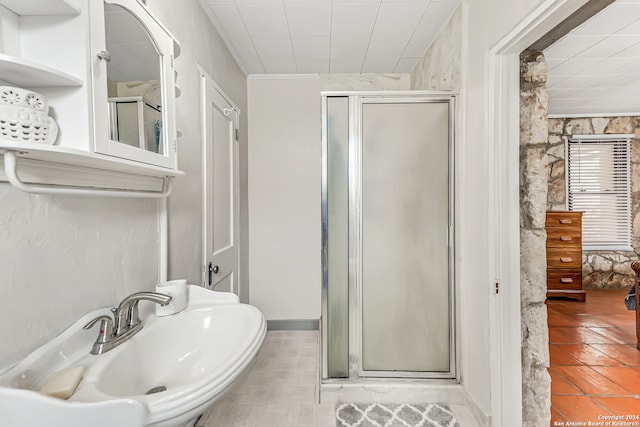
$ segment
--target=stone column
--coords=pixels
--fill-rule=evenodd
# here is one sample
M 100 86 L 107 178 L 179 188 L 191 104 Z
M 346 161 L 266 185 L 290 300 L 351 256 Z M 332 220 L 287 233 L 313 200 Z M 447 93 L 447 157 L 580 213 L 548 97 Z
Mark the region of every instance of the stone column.
M 547 427 L 550 421 L 550 377 L 547 370 L 549 362 L 547 312 L 545 303 L 546 295 L 546 236 L 545 225 L 548 187 L 548 164 L 547 155 L 548 133 L 548 97 L 546 88 L 547 68 L 542 52 L 524 51 L 520 58 L 521 83 L 520 106 L 520 221 L 521 267 L 522 355 L 523 427 Z

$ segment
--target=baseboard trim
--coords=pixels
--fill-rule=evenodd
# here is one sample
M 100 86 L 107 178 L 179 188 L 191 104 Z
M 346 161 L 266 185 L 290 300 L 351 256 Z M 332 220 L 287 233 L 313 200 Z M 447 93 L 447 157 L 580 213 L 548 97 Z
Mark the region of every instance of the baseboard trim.
M 479 424 L 480 427 L 491 427 L 491 416 L 483 411 L 477 404 L 475 400 L 471 398 L 471 396 L 465 390 L 465 395 L 467 402 L 467 406 L 472 413 L 475 419 Z
M 319 330 L 319 319 L 277 319 L 273 320 L 267 320 L 267 329 L 270 330 Z

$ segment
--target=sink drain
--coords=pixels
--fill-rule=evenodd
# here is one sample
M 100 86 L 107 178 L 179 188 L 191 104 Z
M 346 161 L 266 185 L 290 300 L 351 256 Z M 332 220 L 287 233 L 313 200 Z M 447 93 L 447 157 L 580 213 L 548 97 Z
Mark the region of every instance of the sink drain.
M 158 386 L 153 388 L 152 388 L 144 394 L 146 394 L 147 395 L 161 392 L 166 390 L 167 388 L 164 386 Z

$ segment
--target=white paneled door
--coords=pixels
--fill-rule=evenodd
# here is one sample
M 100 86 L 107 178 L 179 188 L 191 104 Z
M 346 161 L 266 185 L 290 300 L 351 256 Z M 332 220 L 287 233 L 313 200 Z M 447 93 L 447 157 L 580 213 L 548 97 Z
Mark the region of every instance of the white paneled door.
M 238 162 L 237 132 L 239 111 L 217 86 L 209 76 L 203 73 L 201 77 L 202 95 L 203 140 L 203 189 L 204 205 L 203 226 L 204 240 L 203 285 L 210 289 L 239 293 L 239 271 L 238 267 L 239 251 L 238 243 L 239 237 Z

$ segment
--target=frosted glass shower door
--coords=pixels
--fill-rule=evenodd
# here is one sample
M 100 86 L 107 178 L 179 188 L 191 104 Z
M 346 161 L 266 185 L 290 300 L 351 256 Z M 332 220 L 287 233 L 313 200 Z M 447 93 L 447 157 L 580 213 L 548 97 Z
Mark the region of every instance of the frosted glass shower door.
M 405 376 L 427 376 L 414 373 L 452 373 L 451 257 L 450 234 L 451 217 L 450 172 L 450 102 L 410 101 L 386 101 L 361 100 L 361 226 L 361 274 L 360 278 L 361 300 L 361 376 Z
M 323 234 L 325 253 L 325 272 L 326 278 L 325 299 L 327 315 L 326 327 L 327 337 L 326 347 L 327 375 L 331 378 L 345 378 L 349 376 L 349 313 L 348 309 L 349 299 L 349 189 L 348 185 L 349 167 L 349 100 L 347 96 L 326 98 L 326 124 L 325 165 L 326 175 L 324 181 L 323 220 L 326 230 Z

